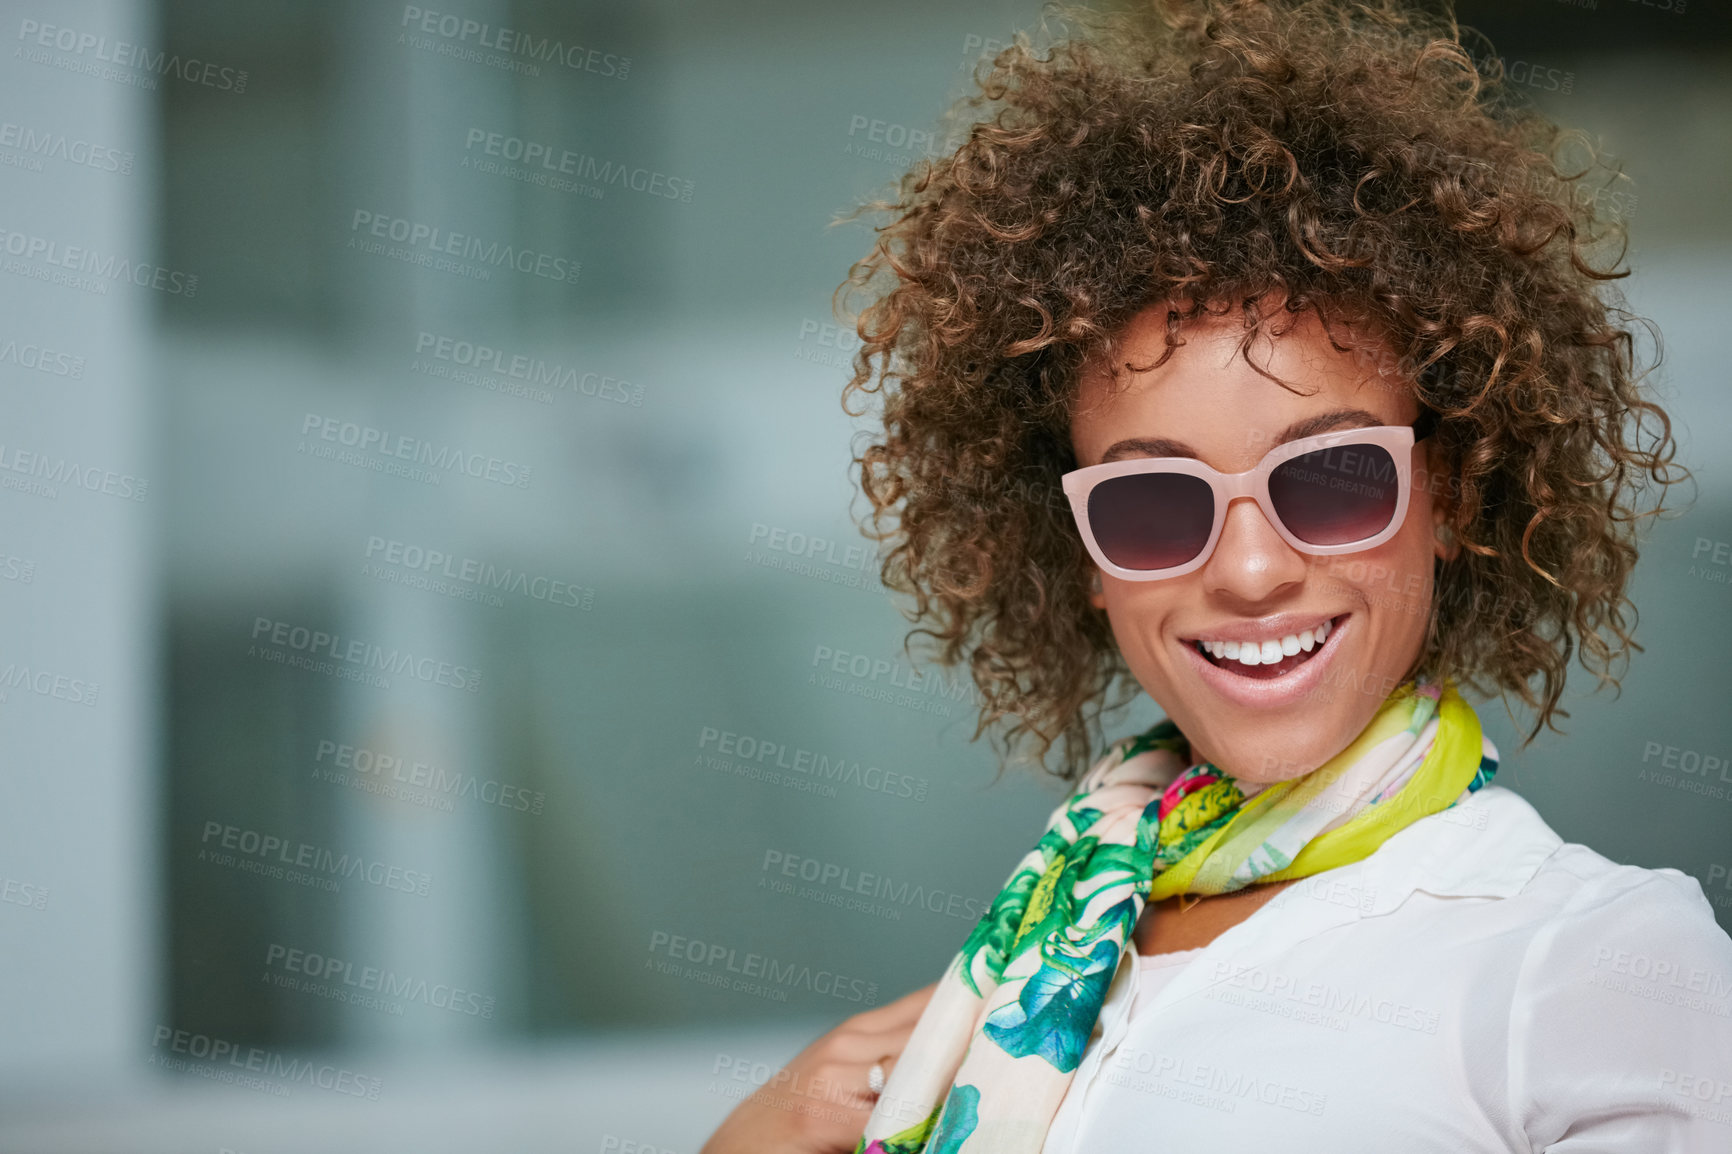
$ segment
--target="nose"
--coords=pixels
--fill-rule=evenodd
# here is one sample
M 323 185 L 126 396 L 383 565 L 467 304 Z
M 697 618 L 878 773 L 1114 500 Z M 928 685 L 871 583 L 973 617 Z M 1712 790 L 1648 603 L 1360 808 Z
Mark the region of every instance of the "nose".
M 1219 542 L 1202 572 L 1210 592 L 1218 592 L 1237 601 L 1261 603 L 1302 583 L 1306 572 L 1305 558 L 1279 535 L 1253 499 L 1242 497 L 1229 502 Z

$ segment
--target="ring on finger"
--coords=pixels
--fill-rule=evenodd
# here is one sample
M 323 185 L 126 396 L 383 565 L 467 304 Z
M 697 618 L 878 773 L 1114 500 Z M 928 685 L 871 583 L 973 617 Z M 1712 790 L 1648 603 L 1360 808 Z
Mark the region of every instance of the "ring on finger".
M 886 1084 L 886 1072 L 881 1060 L 876 1062 L 869 1068 L 867 1079 L 869 1089 L 874 1094 L 881 1094 Z

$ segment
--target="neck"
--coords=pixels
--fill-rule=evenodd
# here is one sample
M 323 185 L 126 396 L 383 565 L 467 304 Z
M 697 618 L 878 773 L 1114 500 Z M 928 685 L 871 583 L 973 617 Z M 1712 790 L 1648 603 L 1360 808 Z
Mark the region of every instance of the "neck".
M 1148 904 L 1133 933 L 1133 940 L 1138 953 L 1145 956 L 1177 952 L 1206 946 L 1229 929 L 1246 920 L 1277 893 L 1299 878 L 1286 881 L 1254 885 L 1231 893 L 1211 896 L 1183 895 Z

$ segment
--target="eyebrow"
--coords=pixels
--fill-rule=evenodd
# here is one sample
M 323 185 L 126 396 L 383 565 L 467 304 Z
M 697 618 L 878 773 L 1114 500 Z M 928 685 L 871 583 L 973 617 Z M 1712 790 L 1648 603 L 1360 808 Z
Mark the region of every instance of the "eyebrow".
M 1286 427 L 1270 443 L 1270 447 L 1311 436 L 1342 429 L 1385 425 L 1384 419 L 1363 409 L 1343 408 L 1305 418 Z M 1180 457 L 1196 459 L 1199 454 L 1184 442 L 1162 437 L 1140 437 L 1119 440 L 1108 448 L 1101 459 L 1101 463 L 1129 457 Z

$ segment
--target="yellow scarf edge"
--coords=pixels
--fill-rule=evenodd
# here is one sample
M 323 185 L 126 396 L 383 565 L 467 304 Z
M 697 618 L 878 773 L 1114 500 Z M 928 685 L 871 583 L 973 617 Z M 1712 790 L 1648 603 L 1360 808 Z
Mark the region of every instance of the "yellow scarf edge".
M 1448 683 L 1439 698 L 1439 732 L 1424 761 L 1406 785 L 1387 801 L 1363 810 L 1344 825 L 1307 843 L 1286 868 L 1255 879 L 1254 885 L 1290 880 L 1361 860 L 1402 825 L 1448 807 L 1472 779 L 1480 761 L 1482 731 L 1476 714 Z M 1416 687 L 1410 682 L 1394 692 L 1368 727 L 1343 751 L 1303 778 L 1272 784 L 1245 803 L 1233 818 L 1185 857 L 1153 878 L 1147 902 L 1152 903 L 1184 892 L 1218 845 L 1302 784 L 1326 785 L 1328 780 L 1321 770 L 1349 765 L 1371 747 L 1408 725 L 1413 714 L 1396 709 L 1415 695 Z
M 1342 826 L 1307 843 L 1287 867 L 1257 880 L 1264 882 L 1285 881 L 1349 864 L 1370 855 L 1390 836 L 1405 825 L 1451 806 L 1477 773 L 1482 754 L 1482 729 L 1475 712 L 1449 684 L 1438 702 L 1439 729 L 1435 741 L 1418 770 L 1402 789 L 1382 803 L 1366 808 Z

